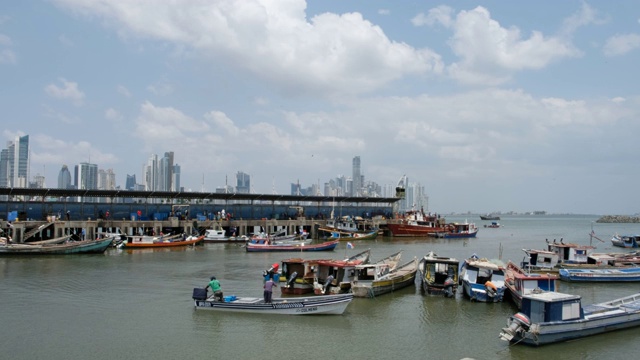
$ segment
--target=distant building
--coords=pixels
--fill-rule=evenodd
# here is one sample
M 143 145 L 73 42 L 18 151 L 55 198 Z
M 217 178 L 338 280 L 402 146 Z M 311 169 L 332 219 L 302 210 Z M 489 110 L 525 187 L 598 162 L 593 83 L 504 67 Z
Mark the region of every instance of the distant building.
M 126 176 L 125 189 L 128 190 L 135 190 L 136 184 L 136 178 L 135 174 L 131 175 L 127 174 Z
M 30 150 L 29 145 L 29 135 L 18 137 L 14 141 L 7 142 L 7 148 L 0 151 L 0 187 L 8 187 L 25 188 L 28 186 L 29 176 L 29 154 Z
M 251 186 L 250 181 L 250 175 L 240 171 L 238 171 L 236 175 L 236 193 L 246 193 L 246 194 L 250 193 Z
M 58 177 L 57 188 L 62 189 L 69 189 L 72 187 L 71 174 L 69 170 L 67 165 L 63 165 L 58 175 Z
M 105 169 L 98 169 L 98 189 L 103 190 L 114 190 L 116 187 L 116 179 L 115 181 L 116 176 L 112 169 L 103 170 Z
M 74 174 L 75 186 L 78 189 L 91 189 L 93 190 L 98 189 L 98 166 L 95 164 L 91 164 L 85 162 L 75 166 Z
M 361 165 L 360 156 L 355 156 L 352 161 L 352 180 L 353 182 L 350 194 L 355 197 L 356 196 L 361 196 L 362 188 Z

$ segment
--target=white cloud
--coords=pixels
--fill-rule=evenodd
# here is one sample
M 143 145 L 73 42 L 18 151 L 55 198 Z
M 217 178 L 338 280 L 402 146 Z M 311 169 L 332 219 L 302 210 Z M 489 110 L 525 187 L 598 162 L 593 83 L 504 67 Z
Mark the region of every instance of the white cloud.
M 391 41 L 380 28 L 362 17 L 361 13 L 346 13 L 341 15 L 325 13 L 307 19 L 305 12 L 306 2 L 302 0 L 265 1 L 261 0 L 236 1 L 232 0 L 198 3 L 191 1 L 156 2 L 152 7 L 144 2 L 115 2 L 96 0 L 57 0 L 59 5 L 74 12 L 91 16 L 98 16 L 124 36 L 149 38 L 170 42 L 178 46 L 187 46 L 203 55 L 224 61 L 239 71 L 247 70 L 287 92 L 323 92 L 327 94 L 354 94 L 372 91 L 406 75 L 439 72 L 443 69 L 440 57 L 429 49 L 416 49 L 404 43 Z
M 455 54 L 462 59 L 458 62 L 451 64 L 448 68 L 450 75 L 462 82 L 489 85 L 496 85 L 509 80 L 513 72 L 529 69 L 540 69 L 555 61 L 567 57 L 579 56 L 580 52 L 574 48 L 572 44 L 558 37 L 545 37 L 540 31 L 535 31 L 527 38 L 523 38 L 519 29 L 515 27 L 505 28 L 496 21 L 492 19 L 488 10 L 482 7 L 478 7 L 472 10 L 459 12 L 451 27 L 454 33 L 449 42 Z
M 453 24 L 452 16 L 453 16 L 454 9 L 448 6 L 442 5 L 435 8 L 430 9 L 427 15 L 420 13 L 411 20 L 414 26 L 426 26 L 424 25 L 432 26 L 438 23 L 442 25 L 447 28 L 451 27 Z
M 63 34 L 59 36 L 58 39 L 60 42 L 62 44 L 67 47 L 71 47 L 75 46 L 75 44 L 70 38 Z
M 159 81 L 154 84 L 147 86 L 147 90 L 156 95 L 160 96 L 164 96 L 169 95 L 173 93 L 173 89 L 172 85 L 167 82 L 163 80 Z
M 12 41 L 10 37 L 6 35 L 0 33 L 0 46 L 7 47 L 7 48 L 0 48 L 0 64 L 4 63 L 9 64 L 16 64 L 16 55 L 12 49 L 8 48 L 12 46 Z
M 47 94 L 52 97 L 58 99 L 65 100 L 69 100 L 73 103 L 78 106 L 82 105 L 85 95 L 78 87 L 78 83 L 69 81 L 63 78 L 58 79 L 62 84 L 62 86 L 58 86 L 54 84 L 47 85 L 44 89 Z
M 392 12 L 388 9 L 379 9 L 378 12 L 379 15 L 388 15 Z
M 616 35 L 609 38 L 604 45 L 603 50 L 605 56 L 611 57 L 616 56 L 623 55 L 640 47 L 640 34 L 631 33 L 631 34 Z
M 123 116 L 116 110 L 112 108 L 108 108 L 105 112 L 104 114 L 105 118 L 106 119 L 110 121 L 119 121 L 123 120 Z
M 122 85 L 118 85 L 116 89 L 117 92 L 127 98 L 131 98 L 132 96 L 131 92 L 128 89 L 128 88 Z

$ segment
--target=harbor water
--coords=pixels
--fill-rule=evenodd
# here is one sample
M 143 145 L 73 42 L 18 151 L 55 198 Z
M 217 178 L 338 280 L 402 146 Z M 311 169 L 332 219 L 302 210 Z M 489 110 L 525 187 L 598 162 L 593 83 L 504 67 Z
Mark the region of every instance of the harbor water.
M 417 286 L 372 299 L 354 299 L 342 316 L 286 316 L 222 313 L 194 310 L 191 296 L 193 287 L 204 287 L 213 274 L 220 280 L 225 295 L 262 297 L 262 271 L 286 258 L 342 258 L 370 248 L 373 261 L 400 250 L 404 261 L 423 256 L 432 250 L 441 256 L 452 256 L 461 260 L 473 254 L 520 263 L 525 255 L 523 248 L 543 249 L 546 239 L 584 244 L 592 240 L 597 252 L 625 252 L 620 248 L 613 248 L 609 240 L 613 234 L 640 233 L 640 224 L 596 224 L 597 216 L 561 215 L 527 216 L 502 216 L 500 228 L 484 228 L 491 221 L 481 221 L 478 216 L 447 217 L 448 221 L 474 221 L 481 230 L 473 239 L 399 238 L 380 237 L 372 241 L 354 241 L 355 248 L 347 250 L 345 241 L 333 252 L 309 253 L 247 253 L 240 244 L 206 244 L 202 246 L 168 249 L 110 249 L 103 255 L 89 255 L 0 258 L 0 350 L 6 359 L 262 359 L 385 359 L 401 357 L 405 359 L 532 359 L 574 359 L 635 358 L 640 350 L 640 327 L 536 348 L 503 342 L 497 337 L 507 318 L 518 310 L 509 302 L 492 304 L 472 303 L 459 292 L 454 299 L 423 295 Z M 640 284 L 580 284 L 560 282 L 560 292 L 582 295 L 584 305 L 640 292 Z M 589 236 L 592 230 L 603 242 Z

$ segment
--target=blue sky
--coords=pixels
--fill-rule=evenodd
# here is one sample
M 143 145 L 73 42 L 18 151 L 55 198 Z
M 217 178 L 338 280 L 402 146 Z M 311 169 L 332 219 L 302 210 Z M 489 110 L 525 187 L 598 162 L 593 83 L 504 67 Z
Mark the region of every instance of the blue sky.
M 182 185 L 195 191 L 213 191 L 240 170 L 251 175 L 255 193 L 289 193 L 290 183 L 298 181 L 305 187 L 342 175 L 351 176 L 351 158 L 359 155 L 366 180 L 395 185 L 403 174 L 424 186 L 429 196 L 429 210 L 441 213 L 544 210 L 558 213 L 633 214 L 638 212 L 640 102 L 637 65 L 640 61 L 640 4 L 634 1 L 598 2 L 570 1 L 501 2 L 364 1 L 217 1 L 175 0 L 171 1 L 27 0 L 0 4 L 0 105 L 5 141 L 28 133 L 31 144 L 31 175 L 45 174 L 47 186 L 55 186 L 60 167 L 88 161 L 115 172 L 121 186 L 127 173 L 140 177 L 149 155 L 173 151 L 182 169 Z

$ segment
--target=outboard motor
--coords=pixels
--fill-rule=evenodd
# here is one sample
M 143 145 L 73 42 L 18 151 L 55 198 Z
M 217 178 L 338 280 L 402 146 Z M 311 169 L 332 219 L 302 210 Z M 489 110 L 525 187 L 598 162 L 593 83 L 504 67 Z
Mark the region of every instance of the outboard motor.
M 293 272 L 288 279 L 286 284 L 287 288 L 289 288 L 293 287 L 293 285 L 297 276 L 297 272 Z
M 332 280 L 333 282 L 334 277 L 331 275 L 329 275 L 326 280 L 324 284 L 324 287 L 323 294 L 326 294 L 328 290 L 331 285 Z
M 447 277 L 444 283 L 443 293 L 445 297 L 453 297 L 454 295 L 453 289 L 454 283 L 454 282 L 450 275 L 449 277 Z
M 488 296 L 492 298 L 493 298 L 496 296 L 497 292 L 497 288 L 492 282 L 488 281 L 483 285 L 485 285 L 485 289 Z
M 525 334 L 529 329 L 531 325 L 530 319 L 524 314 L 520 312 L 510 317 L 507 328 L 503 328 L 499 336 L 503 340 L 507 341 L 511 341 L 518 334 L 522 339 L 525 335 Z

